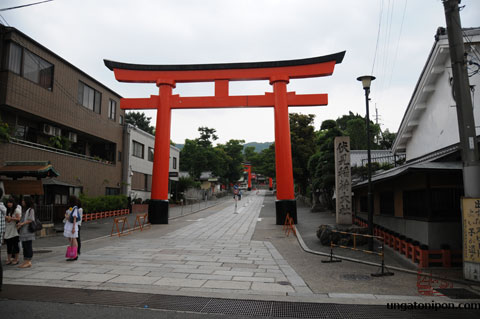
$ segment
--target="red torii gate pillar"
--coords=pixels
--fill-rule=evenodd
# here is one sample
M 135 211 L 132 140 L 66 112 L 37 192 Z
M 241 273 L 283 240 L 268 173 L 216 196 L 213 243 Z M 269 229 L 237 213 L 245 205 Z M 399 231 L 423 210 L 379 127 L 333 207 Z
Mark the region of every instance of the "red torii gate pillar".
M 252 187 L 251 176 L 252 176 L 251 173 L 251 164 L 244 164 L 244 172 L 246 172 L 248 173 L 247 188 L 250 191 Z
M 294 92 L 287 92 L 287 85 L 291 79 L 327 76 L 332 74 L 335 64 L 342 62 L 345 52 L 341 52 L 332 55 L 296 60 L 247 63 L 180 65 L 148 65 L 130 64 L 105 60 L 105 65 L 114 72 L 116 79 L 121 82 L 154 83 L 159 87 L 159 95 L 153 95 L 149 98 L 122 98 L 119 105 L 123 109 L 156 109 L 157 113 L 151 199 L 148 212 L 151 224 L 168 224 L 168 190 L 171 114 L 171 109 L 214 108 L 255 107 L 274 107 L 276 179 L 277 183 L 276 224 L 283 225 L 287 212 L 297 222 L 296 202 L 294 192 L 288 106 L 306 106 L 325 105 L 329 102 L 326 94 L 310 94 L 298 95 Z M 265 95 L 229 96 L 229 81 L 243 81 L 245 80 L 268 80 L 273 87 L 273 93 L 265 93 Z M 177 83 L 188 83 L 190 82 L 215 82 L 215 96 L 183 97 L 171 93 Z M 249 177 L 249 189 L 251 181 Z

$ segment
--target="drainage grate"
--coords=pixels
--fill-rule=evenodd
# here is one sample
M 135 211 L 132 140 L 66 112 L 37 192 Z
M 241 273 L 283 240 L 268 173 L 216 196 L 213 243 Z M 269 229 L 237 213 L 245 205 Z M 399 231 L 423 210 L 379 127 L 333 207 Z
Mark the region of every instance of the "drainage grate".
M 371 280 L 372 278 L 372 277 L 368 275 L 358 274 L 345 274 L 340 277 L 343 279 L 353 281 L 362 281 Z
M 273 302 L 272 308 L 271 317 L 280 317 L 303 318 L 343 318 L 339 313 L 335 304 L 306 303 L 282 302 Z
M 373 306 L 361 305 L 355 305 L 345 304 L 337 307 L 342 319 L 343 318 L 348 319 L 352 318 L 357 319 L 382 319 L 411 318 L 410 313 L 402 311 L 396 310 L 388 310 L 385 306 L 371 305 Z M 431 314 L 427 318 L 431 318 Z
M 432 318 L 432 311 L 388 309 L 386 306 L 370 305 L 329 304 L 321 303 L 266 301 L 229 299 L 165 295 L 98 290 L 15 285 L 4 285 L 0 295 L 0 300 L 5 299 L 78 304 L 90 304 L 167 310 L 210 314 L 239 315 L 256 317 L 281 318 L 346 318 L 350 319 L 405 318 Z M 433 318 L 459 318 L 458 310 L 441 310 L 435 311 Z M 478 317 L 478 310 L 461 310 L 461 317 L 470 318 Z M 444 290 L 463 290 L 472 293 L 464 289 L 442 289 L 442 293 L 447 294 Z M 475 298 L 480 297 L 475 294 Z
M 144 305 L 141 307 L 147 306 L 150 308 L 180 311 L 201 312 L 204 307 L 209 303 L 210 299 L 201 297 L 176 296 L 166 295 L 149 295 L 149 297 L 144 301 Z
M 200 312 L 204 313 L 227 314 L 234 315 L 257 316 L 263 316 L 268 317 L 270 314 L 272 306 L 272 302 L 268 301 L 241 300 L 230 299 L 211 299 L 207 306 Z
M 435 290 L 443 294 L 451 299 L 480 299 L 480 295 L 477 294 L 473 292 L 463 288 L 447 288 L 443 289 L 439 288 L 438 289 L 436 288 Z

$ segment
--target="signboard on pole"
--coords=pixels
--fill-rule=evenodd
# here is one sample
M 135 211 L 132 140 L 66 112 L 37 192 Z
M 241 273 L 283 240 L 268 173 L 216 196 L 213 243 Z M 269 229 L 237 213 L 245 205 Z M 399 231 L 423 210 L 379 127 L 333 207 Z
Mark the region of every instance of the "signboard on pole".
M 337 224 L 348 225 L 352 224 L 352 219 L 351 178 L 350 155 L 350 140 L 349 136 L 342 136 L 340 137 L 335 137 L 334 143 L 335 151 L 335 178 L 336 210 L 336 220 Z
M 480 198 L 462 198 L 462 209 L 463 241 L 463 253 L 464 275 L 465 279 L 480 281 L 480 274 L 478 270 L 480 263 Z

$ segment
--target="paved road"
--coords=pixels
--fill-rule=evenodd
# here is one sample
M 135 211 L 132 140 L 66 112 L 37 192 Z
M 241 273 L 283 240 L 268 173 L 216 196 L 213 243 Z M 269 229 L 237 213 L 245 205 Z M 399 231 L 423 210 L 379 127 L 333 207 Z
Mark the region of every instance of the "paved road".
M 384 305 L 391 301 L 410 302 L 430 302 L 434 300 L 442 302 L 457 302 L 446 297 L 427 297 L 419 295 L 416 285 L 417 275 L 396 273 L 394 277 L 384 278 L 372 278 L 368 275 L 376 270 L 370 266 L 347 262 L 336 264 L 322 264 L 323 257 L 303 252 L 294 236 L 286 237 L 281 226 L 275 225 L 275 202 L 273 196 L 266 196 L 261 192 L 244 197 L 239 204 L 236 215 L 233 202 L 229 200 L 191 215 L 171 220 L 168 225 L 153 225 L 150 229 L 121 237 L 107 237 L 85 241 L 82 255 L 77 262 L 66 262 L 63 256 L 66 245 L 44 249 L 52 251 L 34 255 L 34 266 L 29 269 L 19 269 L 8 266 L 4 268 L 6 289 L 0 294 L 0 298 L 9 298 L 9 290 L 24 285 L 79 288 L 83 291 L 111 291 L 113 297 L 121 292 L 189 296 L 197 296 L 243 300 L 328 303 L 344 304 L 343 311 L 348 314 L 349 306 L 363 304 Z M 28 299 L 40 301 L 38 308 L 49 307 L 43 302 L 51 300 Z M 87 306 L 83 310 L 86 314 L 96 307 Z M 308 306 L 299 303 L 298 313 L 302 313 L 301 309 Z M 365 312 L 377 313 L 369 308 Z M 40 240 L 33 245 L 39 248 Z M 61 304 L 54 307 L 63 309 Z
M 145 238 L 137 238 L 133 235 L 110 241 L 108 245 L 84 252 L 77 262 L 67 262 L 57 255 L 34 262 L 35 266 L 29 269 L 8 268 L 4 273 L 5 283 L 20 284 L 53 285 L 61 287 L 126 289 L 156 292 L 173 291 L 207 293 L 227 293 L 281 295 L 312 294 L 310 289 L 269 241 L 251 241 L 264 196 L 253 196 L 243 198 L 236 214 L 231 205 L 208 217 L 189 219 L 191 224 L 162 236 Z M 151 235 L 163 225 L 158 225 L 148 231 Z

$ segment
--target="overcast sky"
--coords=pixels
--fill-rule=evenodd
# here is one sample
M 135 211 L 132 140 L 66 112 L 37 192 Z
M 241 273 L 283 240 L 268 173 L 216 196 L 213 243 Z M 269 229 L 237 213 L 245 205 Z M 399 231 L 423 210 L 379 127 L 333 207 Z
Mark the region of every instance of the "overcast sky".
M 316 116 L 315 125 L 318 130 L 322 121 L 336 118 L 351 111 L 365 115 L 364 92 L 356 77 L 370 73 L 377 77 L 371 88 L 371 117 L 375 121 L 375 106 L 383 129 L 397 131 L 411 95 L 433 44 L 437 27 L 446 25 L 441 0 L 178 0 L 56 0 L 45 4 L 0 12 L 3 22 L 20 30 L 109 87 L 124 97 L 148 97 L 159 92 L 154 84 L 130 84 L 117 82 L 112 72 L 104 66 L 103 59 L 143 64 L 179 64 L 268 61 L 305 58 L 347 51 L 343 63 L 337 64 L 332 76 L 316 79 L 292 80 L 287 89 L 299 93 L 329 93 L 328 106 L 290 108 L 290 112 L 310 113 Z M 198 137 L 198 126 L 216 128 L 221 143 L 231 139 L 262 142 L 274 140 L 273 109 L 173 110 L 171 139 L 177 143 Z M 480 0 L 462 0 L 462 27 L 480 27 Z M 272 89 L 267 81 L 230 82 L 230 94 L 261 94 Z M 213 83 L 179 84 L 173 93 L 185 96 L 213 95 Z M 2 0 L 0 8 L 36 2 L 36 0 Z M 155 111 L 146 111 L 147 116 L 155 123 Z

